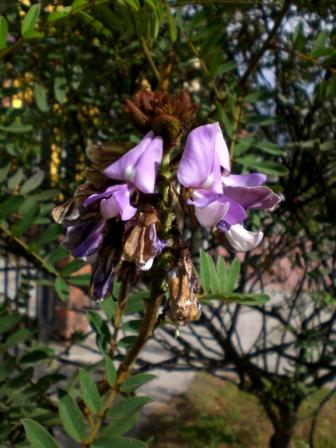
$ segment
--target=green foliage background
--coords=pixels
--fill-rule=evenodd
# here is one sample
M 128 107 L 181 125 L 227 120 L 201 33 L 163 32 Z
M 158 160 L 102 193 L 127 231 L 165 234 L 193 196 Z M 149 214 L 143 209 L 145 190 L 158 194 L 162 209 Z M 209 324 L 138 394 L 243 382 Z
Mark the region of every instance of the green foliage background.
M 264 229 L 267 251 L 246 256 L 241 278 L 246 278 L 248 265 L 255 277 L 266 274 L 277 279 L 271 265 L 286 254 L 293 269 L 304 269 L 313 303 L 329 312 L 335 295 L 335 178 L 335 123 L 336 61 L 334 24 L 336 8 L 333 2 L 294 1 L 276 2 L 223 1 L 93 0 L 22 2 L 4 0 L 0 6 L 1 111 L 0 120 L 0 239 L 2 248 L 25 257 L 45 273 L 42 283 L 54 287 L 61 300 L 67 300 L 69 283 L 87 289 L 87 275 L 73 275 L 83 264 L 74 260 L 64 268 L 60 263 L 68 254 L 59 246 L 60 226 L 50 223 L 49 212 L 54 205 L 71 196 L 76 184 L 82 182 L 86 148 L 90 142 L 116 141 L 136 142 L 139 137 L 122 108 L 123 101 L 142 87 L 168 89 L 171 93 L 186 89 L 199 105 L 197 124 L 219 120 L 228 142 L 235 172 L 260 171 L 269 175 L 272 186 L 284 199 L 280 208 L 270 215 L 251 215 L 251 227 Z M 137 403 L 129 396 L 134 388 L 151 378 L 142 377 L 125 391 L 125 400 L 130 409 L 124 430 L 116 430 L 115 416 L 111 416 L 98 444 L 87 438 L 86 427 L 78 406 L 83 401 L 93 414 L 99 413 L 101 396 L 89 373 L 83 369 L 56 401 L 49 387 L 63 380 L 63 376 L 53 372 L 41 377 L 34 370 L 36 365 L 56 361 L 53 351 L 36 340 L 36 324 L 25 320 L 6 297 L 0 312 L 1 349 L 0 386 L 0 439 L 4 446 L 28 446 L 22 423 L 32 447 L 55 447 L 55 443 L 39 424 L 52 431 L 62 424 L 71 437 L 83 446 L 106 447 L 114 443 L 118 446 L 146 446 L 140 441 L 128 441 L 121 436 L 134 424 L 137 412 L 147 399 Z M 102 305 L 106 318 L 91 309 L 88 318 L 97 336 L 98 347 L 104 355 L 112 332 L 106 323 L 115 319 L 113 299 Z M 23 311 L 33 279 L 25 278 L 21 283 L 18 311 Z M 98 368 L 106 370 L 111 386 L 116 379 L 113 364 L 103 359 Z M 205 292 L 216 293 L 203 271 L 212 268 L 205 259 L 201 273 Z M 139 294 L 130 302 L 133 312 L 142 310 L 144 297 Z M 121 356 L 133 341 L 130 334 L 119 351 Z M 331 365 L 335 358 L 329 353 L 328 361 Z M 209 244 L 218 245 L 218 241 L 209 239 Z M 244 285 L 240 284 L 240 293 L 244 293 Z

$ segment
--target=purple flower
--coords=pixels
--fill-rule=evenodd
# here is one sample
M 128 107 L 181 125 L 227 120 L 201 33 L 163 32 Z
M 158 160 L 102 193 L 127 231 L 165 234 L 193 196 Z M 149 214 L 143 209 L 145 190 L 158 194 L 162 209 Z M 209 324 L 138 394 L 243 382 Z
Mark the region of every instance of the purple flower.
M 144 193 L 154 193 L 156 176 L 161 162 L 163 151 L 163 141 L 161 137 L 155 136 L 153 132 L 150 130 L 136 146 L 115 162 L 110 165 L 102 172 L 109 178 L 128 182 Z
M 100 210 L 103 217 L 106 220 L 120 216 L 123 221 L 129 221 L 135 214 L 137 209 L 131 205 L 130 200 L 132 195 L 137 189 L 146 194 L 154 193 L 156 177 L 159 166 L 161 162 L 163 150 L 163 141 L 161 137 L 156 137 L 152 131 L 145 135 L 143 139 L 133 148 L 115 162 L 108 166 L 103 172 L 108 177 L 112 179 L 125 181 L 126 183 L 110 186 L 103 192 L 90 195 L 84 202 L 84 208 L 100 200 Z
M 78 219 L 69 226 L 67 228 L 66 236 L 63 243 L 65 248 L 69 250 L 73 256 L 86 259 L 91 256 L 97 253 L 103 241 L 103 231 L 105 223 L 103 220 L 92 220 L 82 221 Z
M 84 207 L 87 207 L 96 202 L 96 201 L 100 201 L 100 210 L 103 218 L 107 220 L 115 217 L 120 216 L 122 220 L 126 221 L 132 218 L 136 214 L 137 209 L 133 207 L 130 203 L 130 198 L 133 193 L 136 190 L 128 184 L 122 184 L 118 185 L 114 185 L 109 187 L 102 193 L 98 193 L 90 195 L 83 203 Z
M 218 229 L 224 232 L 232 248 L 238 251 L 246 251 L 255 248 L 261 241 L 263 236 L 262 232 L 249 232 L 241 225 L 247 217 L 247 209 L 269 209 L 275 206 L 281 199 L 270 188 L 261 185 L 267 180 L 266 175 L 259 173 L 253 173 L 246 175 L 230 175 L 229 153 L 218 123 L 214 124 L 201 126 L 192 131 L 188 136 L 185 149 L 181 159 L 177 174 L 179 180 L 186 188 L 193 188 L 192 200 L 187 201 L 195 206 L 196 215 L 200 224 L 205 227 L 217 226 Z M 224 168 L 223 174 L 220 169 Z
M 102 255 L 104 254 L 99 254 L 96 258 L 93 268 L 90 289 L 90 296 L 95 300 L 101 300 L 107 297 L 111 293 L 112 287 L 112 283 L 114 276 L 114 253 L 112 250 L 107 256 Z

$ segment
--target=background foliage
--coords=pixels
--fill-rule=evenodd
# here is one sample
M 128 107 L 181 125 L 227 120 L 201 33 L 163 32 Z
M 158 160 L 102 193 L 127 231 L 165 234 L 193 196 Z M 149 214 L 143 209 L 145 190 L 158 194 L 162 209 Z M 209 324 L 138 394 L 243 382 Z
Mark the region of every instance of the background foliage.
M 0 312 L 1 349 L 0 388 L 0 441 L 5 446 L 55 447 L 55 443 L 40 425 L 58 438 L 61 430 L 82 446 L 145 446 L 145 442 L 128 440 L 122 436 L 136 423 L 139 409 L 148 401 L 148 397 L 133 397 L 133 390 L 153 377 L 137 372 L 121 386 L 122 400 L 110 408 L 108 401 L 120 389 L 114 363 L 122 358 L 132 345 L 141 325 L 139 315 L 126 324 L 118 313 L 112 297 L 101 304 L 103 314 L 94 309 L 89 310 L 88 317 L 102 355 L 101 362 L 74 373 L 70 381 L 61 374 L 61 356 L 37 338 L 37 323 L 25 312 L 30 289 L 37 283 L 54 288 L 60 300 L 67 300 L 69 285 L 74 284 L 86 290 L 89 276 L 76 272 L 83 266 L 79 261 L 64 262 L 68 253 L 59 246 L 60 226 L 50 223 L 49 213 L 52 207 L 70 196 L 76 184 L 82 182 L 86 148 L 91 141 L 137 141 L 140 136 L 136 134 L 122 109 L 122 102 L 141 87 L 162 88 L 174 92 L 185 88 L 199 105 L 198 124 L 219 120 L 229 144 L 235 172 L 260 170 L 269 175 L 273 188 L 284 196 L 281 206 L 270 215 L 251 217 L 251 228 L 261 226 L 266 233 L 262 250 L 247 255 L 242 263 L 238 286 L 239 296 L 253 290 L 264 292 L 265 285 L 283 281 L 278 262 L 286 259 L 289 269 L 298 273 L 297 282 L 272 305 L 256 308 L 266 323 L 275 320 L 283 339 L 273 342 L 271 328 L 265 324 L 250 354 L 238 349 L 232 335 L 239 334 L 238 317 L 244 307 L 208 302 L 199 326 L 206 327 L 223 350 L 215 362 L 180 336 L 178 349 L 168 345 L 173 356 L 163 368 L 179 365 L 206 370 L 216 375 L 228 368 L 238 373 L 239 386 L 260 398 L 274 426 L 273 446 L 287 447 L 301 402 L 315 390 L 333 381 L 335 374 L 335 312 L 334 308 L 336 256 L 335 219 L 335 122 L 336 62 L 334 25 L 336 10 L 333 2 L 294 1 L 274 2 L 225 1 L 91 0 L 29 2 L 5 0 L 0 6 L 1 107 L 0 126 L 1 163 L 0 170 L 0 211 L 1 251 L 21 256 L 38 269 L 21 279 L 15 303 L 5 296 Z M 190 231 L 190 223 L 185 221 L 185 233 L 197 259 L 202 246 L 215 257 L 222 242 L 215 236 L 205 239 L 201 231 Z M 204 291 L 215 295 L 221 292 L 213 276 L 211 260 L 203 253 L 201 274 Z M 125 311 L 125 316 L 142 312 L 148 294 L 140 284 L 141 292 L 133 290 Z M 239 274 L 237 261 L 227 260 L 229 276 L 226 293 L 232 293 Z M 96 443 L 93 432 L 96 416 L 105 411 L 108 417 Z M 287 360 L 286 368 L 273 369 L 267 360 L 274 353 Z M 220 317 L 229 311 L 231 318 L 229 326 Z M 72 344 L 82 339 L 84 335 L 73 335 Z M 92 380 L 104 375 L 106 380 L 97 384 Z M 316 421 L 309 440 L 313 447 Z M 143 369 L 151 367 L 144 360 L 140 365 Z

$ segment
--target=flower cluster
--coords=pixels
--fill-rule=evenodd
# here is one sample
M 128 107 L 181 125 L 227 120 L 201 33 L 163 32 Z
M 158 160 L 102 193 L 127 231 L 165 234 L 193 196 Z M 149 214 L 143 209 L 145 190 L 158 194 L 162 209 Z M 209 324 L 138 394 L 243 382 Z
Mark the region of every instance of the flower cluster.
M 198 300 L 199 286 L 196 273 L 187 248 L 176 235 L 177 227 L 174 223 L 174 204 L 168 202 L 163 192 L 173 187 L 180 195 L 183 203 L 193 206 L 199 225 L 208 228 L 215 227 L 225 235 L 227 241 L 233 250 L 240 251 L 253 250 L 261 241 L 264 233 L 248 231 L 243 224 L 247 217 L 247 209 L 269 209 L 279 202 L 279 198 L 270 188 L 263 186 L 267 177 L 259 173 L 244 175 L 231 174 L 230 158 L 227 146 L 218 123 L 203 125 L 192 130 L 187 136 L 181 156 L 173 159 L 178 161 L 177 171 L 174 162 L 169 164 L 171 150 L 176 148 L 194 119 L 195 108 L 185 94 L 172 100 L 164 94 L 155 94 L 147 92 L 126 103 L 126 110 L 148 131 L 137 145 L 116 158 L 117 151 L 114 146 L 103 145 L 89 150 L 92 165 L 87 170 L 87 182 L 79 187 L 70 201 L 54 209 L 53 216 L 56 221 L 64 224 L 67 230 L 64 245 L 74 256 L 90 261 L 93 265 L 91 296 L 95 299 L 101 299 L 110 294 L 114 276 L 127 263 L 143 271 L 151 269 L 155 258 L 165 251 L 171 254 L 167 280 L 170 297 L 167 314 L 173 322 L 182 325 L 197 318 L 199 311 Z M 173 219 L 165 219 L 170 212 Z M 162 164 L 163 156 L 166 162 Z

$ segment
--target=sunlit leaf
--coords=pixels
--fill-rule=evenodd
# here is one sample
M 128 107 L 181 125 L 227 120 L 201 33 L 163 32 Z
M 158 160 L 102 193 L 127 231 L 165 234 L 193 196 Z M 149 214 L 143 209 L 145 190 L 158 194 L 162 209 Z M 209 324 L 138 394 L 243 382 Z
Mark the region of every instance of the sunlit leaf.
M 33 448 L 59 448 L 59 446 L 54 438 L 38 423 L 33 420 L 29 419 L 23 419 L 22 422 L 24 426 L 27 437 L 30 443 Z
M 28 11 L 23 20 L 22 26 L 21 29 L 21 33 L 23 37 L 27 37 L 27 33 L 33 30 L 36 24 L 38 17 L 40 13 L 40 6 L 39 4 L 35 4 L 30 7 Z

